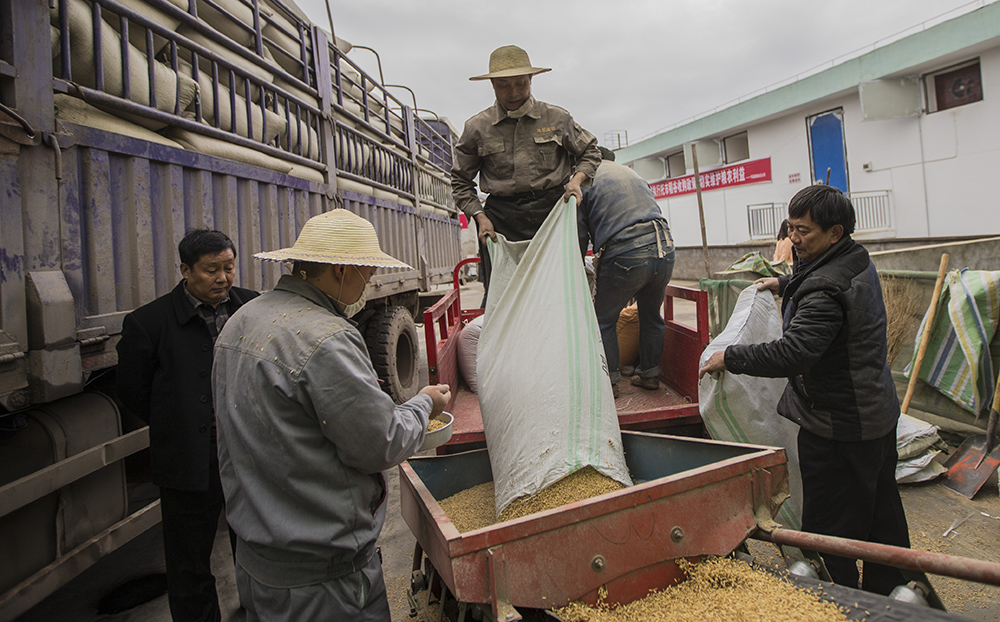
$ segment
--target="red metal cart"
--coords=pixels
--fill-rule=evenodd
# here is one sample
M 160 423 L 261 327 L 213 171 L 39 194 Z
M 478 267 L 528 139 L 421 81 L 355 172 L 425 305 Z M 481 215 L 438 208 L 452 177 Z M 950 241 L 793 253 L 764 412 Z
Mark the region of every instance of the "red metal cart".
M 660 378 L 667 389 L 651 391 L 635 387 L 629 382 L 620 383 L 621 395 L 616 401 L 620 426 L 625 430 L 654 430 L 693 436 L 705 436 L 697 403 L 698 387 L 698 359 L 709 341 L 708 300 L 706 292 L 683 287 L 668 286 L 664 302 L 665 333 Z M 461 261 L 454 269 L 453 289 L 424 313 L 424 326 L 430 383 L 447 383 L 453 388 L 452 400 L 446 409 L 454 415 L 452 440 L 439 449 L 439 453 L 450 453 L 484 445 L 485 440 L 481 411 L 477 396 L 461 381 L 457 361 L 458 336 L 468 323 L 485 311 L 481 308 L 463 308 L 460 296 L 459 272 L 464 265 L 478 261 L 478 257 Z M 675 320 L 674 303 L 678 300 L 692 301 L 696 308 L 696 327 L 690 327 Z

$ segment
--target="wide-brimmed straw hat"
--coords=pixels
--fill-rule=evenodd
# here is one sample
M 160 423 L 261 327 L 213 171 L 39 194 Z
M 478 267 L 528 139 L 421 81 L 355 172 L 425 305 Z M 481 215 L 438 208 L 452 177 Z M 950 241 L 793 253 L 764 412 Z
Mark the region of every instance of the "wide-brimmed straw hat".
M 531 65 L 527 52 L 518 46 L 508 45 L 496 49 L 490 54 L 489 69 L 490 73 L 469 78 L 471 81 L 539 74 L 552 70 L 548 68 L 538 68 Z
M 382 252 L 377 235 L 372 224 L 366 220 L 345 209 L 338 209 L 309 218 L 303 227 L 294 245 L 289 248 L 255 254 L 254 258 L 272 261 L 299 261 L 331 264 L 413 269 L 412 267 Z

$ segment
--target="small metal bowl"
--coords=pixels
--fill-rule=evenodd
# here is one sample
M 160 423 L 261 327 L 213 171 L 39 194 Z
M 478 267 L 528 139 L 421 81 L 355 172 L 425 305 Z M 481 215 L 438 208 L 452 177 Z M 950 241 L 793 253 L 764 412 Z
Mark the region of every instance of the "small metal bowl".
M 448 442 L 452 436 L 452 430 L 453 416 L 447 412 L 443 412 L 435 418 L 445 422 L 445 426 L 433 431 L 427 432 L 422 445 L 418 451 L 423 451 L 435 448 Z

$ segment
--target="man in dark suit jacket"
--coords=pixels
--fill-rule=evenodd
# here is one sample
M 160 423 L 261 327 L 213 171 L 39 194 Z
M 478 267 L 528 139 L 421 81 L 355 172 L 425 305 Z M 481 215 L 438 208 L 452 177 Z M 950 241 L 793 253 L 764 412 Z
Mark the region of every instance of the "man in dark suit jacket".
M 152 482 L 160 487 L 162 521 L 170 611 L 173 620 L 212 622 L 222 619 L 210 559 L 224 498 L 220 482 L 211 381 L 214 343 L 226 320 L 258 292 L 233 286 L 236 252 L 233 242 L 222 232 L 202 229 L 189 231 L 178 245 L 182 281 L 169 293 L 125 316 L 118 347 L 117 394 L 126 407 L 149 425 Z

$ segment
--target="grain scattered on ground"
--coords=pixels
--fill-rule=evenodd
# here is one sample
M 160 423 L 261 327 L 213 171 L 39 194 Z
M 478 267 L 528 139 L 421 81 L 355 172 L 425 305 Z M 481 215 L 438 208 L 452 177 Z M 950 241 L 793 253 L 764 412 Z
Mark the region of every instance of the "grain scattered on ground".
M 697 564 L 691 564 L 682 559 L 679 564 L 688 577 L 685 581 L 628 604 L 612 608 L 600 604 L 595 608 L 577 601 L 555 611 L 565 622 L 631 622 L 667 620 L 671 622 L 722 622 L 735 621 L 744 622 L 769 621 L 777 619 L 800 622 L 840 622 L 849 619 L 842 608 L 830 602 L 821 600 L 818 594 L 798 588 L 776 576 L 761 570 L 756 570 L 744 562 L 726 558 L 708 558 Z

